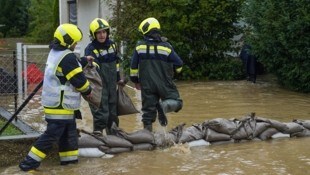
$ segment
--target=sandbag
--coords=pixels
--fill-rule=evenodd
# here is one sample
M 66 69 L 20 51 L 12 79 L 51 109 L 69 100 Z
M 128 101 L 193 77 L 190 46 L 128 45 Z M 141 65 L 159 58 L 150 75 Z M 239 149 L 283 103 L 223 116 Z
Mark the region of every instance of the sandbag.
M 117 97 L 118 101 L 117 102 L 117 106 L 118 116 L 139 113 L 139 112 L 135 107 L 132 101 L 125 91 L 124 90 L 122 86 L 118 86 L 117 93 Z
M 240 127 L 235 134 L 232 135 L 232 138 L 236 140 L 248 139 L 252 138 L 251 134 L 247 133 L 246 129 L 244 127 Z
M 106 145 L 107 146 L 111 148 L 116 147 L 132 148 L 133 147 L 132 143 L 128 141 L 125 139 L 112 135 L 104 135 L 99 137 Z
M 310 130 L 310 120 L 303 120 L 295 119 L 292 121 L 301 125 L 305 128 Z
M 172 129 L 168 132 L 169 134 L 170 139 L 175 143 L 178 143 L 180 138 L 182 135 L 184 127 L 186 124 L 184 123 L 181 124 Z
M 233 139 L 240 140 L 246 139 L 249 140 L 253 139 L 253 134 L 255 129 L 256 123 L 256 121 L 251 118 L 249 118 L 247 117 L 240 121 L 236 121 L 234 122 L 238 125 L 236 130 L 233 132 L 232 137 Z
M 104 153 L 109 154 L 116 154 L 125 152 L 129 152 L 133 150 L 131 148 L 123 147 L 114 147 L 109 149 Z
M 253 138 L 257 137 L 258 136 L 263 132 L 269 128 L 271 126 L 270 123 L 262 122 L 257 122 L 255 128 L 254 132 L 253 133 Z
M 142 150 L 149 151 L 154 149 L 156 147 L 152 144 L 148 143 L 142 143 L 138 144 L 134 144 L 133 147 L 133 151 Z
M 272 135 L 273 135 L 279 132 L 277 129 L 273 128 L 269 128 L 267 129 L 260 134 L 259 137 L 262 141 L 263 140 L 271 139 Z
M 189 127 L 184 130 L 183 131 L 181 136 L 178 142 L 179 143 L 183 143 L 192 141 L 202 139 L 204 138 L 204 133 L 202 125 L 198 124 L 195 124 L 190 127 Z
M 217 132 L 226 134 L 230 135 L 237 129 L 237 125 L 232 121 L 225 119 L 221 118 L 218 118 L 214 119 L 206 121 L 203 123 L 204 127 L 209 128 Z
M 290 138 L 290 134 L 285 134 L 281 132 L 279 132 L 277 133 L 272 135 L 271 137 L 272 139 L 285 138 Z
M 90 135 L 86 134 L 82 134 L 80 138 L 79 136 L 78 143 L 78 147 L 81 148 L 97 148 L 99 146 L 105 145 L 105 143 L 97 139 Z
M 310 135 L 310 130 L 308 129 L 304 129 L 303 131 L 294 133 L 291 134 L 291 137 L 309 137 Z
M 125 132 L 124 130 L 118 127 L 117 126 L 115 123 L 113 123 L 111 129 L 114 134 L 119 137 L 127 140 L 134 144 L 143 143 L 149 143 L 154 144 L 154 137 L 153 133 L 148 130 L 144 129 L 136 131 L 137 132 L 129 133 Z
M 272 127 L 276 129 L 281 132 L 286 133 L 286 131 L 290 130 L 289 129 L 287 125 L 276 120 L 274 120 L 270 119 L 269 122 L 271 124 L 271 128 Z
M 203 139 L 198 139 L 200 140 L 195 140 L 188 143 L 189 147 L 191 148 L 192 147 L 204 146 L 208 146 L 211 144 Z
M 102 85 L 102 80 L 97 70 L 96 66 L 90 65 L 89 63 L 83 68 L 83 72 L 90 83 L 91 87 L 92 87 L 92 91 L 91 98 L 86 98 L 84 95 L 83 97 L 86 101 L 95 107 L 98 108 L 100 107 L 101 100 L 102 94 L 102 89 L 103 83 Z
M 79 156 L 84 157 L 101 157 L 105 155 L 105 153 L 101 151 L 97 148 L 80 148 L 78 149 L 79 155 Z
M 298 124 L 294 122 L 288 122 L 290 123 L 285 123 L 288 128 L 285 132 L 287 134 L 292 134 L 298 132 L 302 132 L 305 128 L 301 125 Z
M 209 128 L 208 128 L 206 133 L 205 140 L 209 142 L 222 141 L 229 141 L 231 139 L 230 135 L 221 133 L 219 133 Z
M 124 139 L 128 140 L 129 141 L 134 144 L 143 143 L 147 143 L 154 144 L 155 140 L 154 142 L 154 135 L 148 130 L 144 129 L 131 133 L 126 134 L 128 135 L 124 135 Z
M 108 146 L 102 145 L 98 147 L 99 150 L 105 153 L 106 152 L 108 152 L 106 151 L 110 149 Z

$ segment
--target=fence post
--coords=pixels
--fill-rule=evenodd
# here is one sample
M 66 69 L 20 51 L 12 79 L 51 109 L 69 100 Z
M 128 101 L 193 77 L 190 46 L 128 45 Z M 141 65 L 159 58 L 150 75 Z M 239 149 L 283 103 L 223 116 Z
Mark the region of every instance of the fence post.
M 14 103 L 15 111 L 17 111 L 17 99 L 18 93 L 17 95 L 18 89 L 17 74 L 17 62 L 16 51 L 13 51 L 13 67 L 14 71 L 13 69 L 14 75 L 14 80 L 16 80 L 14 83 L 14 88 L 15 86 L 14 93 Z
M 24 91 L 23 89 L 24 94 L 23 98 L 24 96 L 24 98 L 29 95 L 27 93 L 28 91 L 28 82 L 27 82 L 28 80 L 27 75 L 28 77 L 27 72 L 27 63 L 28 65 L 27 58 L 27 45 L 23 45 L 23 68 L 24 74 L 23 78 L 24 82 L 23 80 L 23 85 Z
M 18 87 L 17 85 L 18 90 L 18 94 L 23 94 L 22 81 L 23 81 L 22 74 L 22 59 L 23 61 L 22 54 L 22 45 L 24 44 L 20 43 L 17 43 L 17 47 L 16 45 L 17 51 L 17 77 L 18 83 L 17 81 Z

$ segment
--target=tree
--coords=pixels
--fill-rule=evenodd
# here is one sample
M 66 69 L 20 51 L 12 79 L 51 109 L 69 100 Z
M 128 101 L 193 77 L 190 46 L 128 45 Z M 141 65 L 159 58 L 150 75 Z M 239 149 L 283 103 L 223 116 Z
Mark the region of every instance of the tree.
M 254 52 L 258 56 L 260 61 L 267 67 L 268 71 L 274 73 L 277 77 L 279 81 L 283 86 L 292 90 L 303 92 L 310 92 L 310 10 L 310 4 L 308 0 L 247 0 L 243 9 L 243 13 L 245 17 L 245 21 L 249 24 L 249 31 L 246 37 L 247 42 L 251 44 Z
M 19 1 L 21 0 L 0 0 L 0 8 L 1 6 L 0 15 L 0 33 L 2 33 L 3 37 L 18 37 L 22 36 L 26 34 L 28 29 L 28 16 L 29 0 Z
M 137 29 L 142 20 L 151 16 L 157 18 L 161 24 L 163 33 L 169 40 L 175 48 L 185 63 L 182 79 L 205 79 L 209 78 L 220 79 L 231 79 L 240 78 L 241 72 L 235 67 L 241 67 L 241 62 L 230 58 L 223 53 L 232 50 L 232 37 L 240 33 L 239 26 L 235 25 L 240 17 L 239 12 L 243 0 L 237 0 L 235 1 L 227 0 L 218 1 L 210 0 L 203 1 L 197 0 L 132 0 L 132 1 L 118 0 L 117 3 L 110 3 L 114 9 L 114 17 L 111 22 L 112 26 L 117 26 L 116 35 L 118 40 L 125 40 L 127 47 L 126 55 L 130 57 L 137 39 L 142 37 L 140 36 Z M 221 75 L 217 73 L 221 71 Z M 231 64 L 235 66 L 230 67 Z
M 29 10 L 30 16 L 29 32 L 28 36 L 29 36 L 31 41 L 41 43 L 46 43 L 50 42 L 53 38 L 53 34 L 56 28 L 55 27 L 56 22 L 54 21 L 58 19 L 59 18 L 55 18 L 54 13 L 54 11 L 58 13 L 54 8 L 55 5 L 59 5 L 54 1 L 56 0 L 43 0 L 45 1 L 39 0 L 29 0 L 31 1 L 31 5 Z

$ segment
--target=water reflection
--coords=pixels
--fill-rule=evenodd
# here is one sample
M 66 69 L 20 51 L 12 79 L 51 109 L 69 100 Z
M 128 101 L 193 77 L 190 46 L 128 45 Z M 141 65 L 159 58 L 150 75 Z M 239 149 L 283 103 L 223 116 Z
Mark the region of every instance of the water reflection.
M 80 164 L 66 167 L 59 166 L 57 161 L 44 161 L 38 174 L 124 174 L 133 175 L 140 174 L 157 175 L 162 174 L 183 175 L 207 175 L 214 174 L 218 175 L 259 174 L 273 175 L 292 174 L 310 174 L 310 154 L 309 150 L 310 138 L 284 138 L 267 141 L 254 141 L 221 145 L 215 145 L 200 147 L 189 148 L 188 145 L 180 145 L 166 149 L 146 152 L 140 151 L 119 154 L 114 157 L 109 159 L 99 158 L 80 158 Z M 168 115 L 169 122 L 167 128 L 163 128 L 156 122 L 154 125 L 155 130 L 160 131 L 168 130 L 184 122 L 189 126 L 194 123 L 202 123 L 203 121 L 219 117 L 224 118 L 239 118 L 254 111 L 259 116 L 278 120 L 284 122 L 292 121 L 292 119 L 310 119 L 310 95 L 292 92 L 279 88 L 274 82 L 274 77 L 260 77 L 255 85 L 245 81 L 215 82 L 178 82 L 177 84 L 184 102 L 184 108 L 178 113 Z M 120 116 L 120 127 L 128 132 L 135 131 L 142 128 L 141 119 L 141 115 Z M 83 102 L 83 120 L 78 122 L 79 127 L 91 131 L 92 129 L 92 119 L 87 104 Z M 1 168 L 3 174 L 19 174 L 20 172 L 16 165 L 11 167 Z M 126 88 L 126 91 L 132 96 L 135 103 L 140 105 L 140 96 L 132 89 Z

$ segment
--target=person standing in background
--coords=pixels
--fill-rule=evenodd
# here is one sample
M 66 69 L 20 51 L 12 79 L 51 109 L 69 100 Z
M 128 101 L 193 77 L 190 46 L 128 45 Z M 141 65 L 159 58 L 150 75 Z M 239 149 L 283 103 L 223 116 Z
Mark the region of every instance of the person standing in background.
M 247 76 L 247 81 L 252 81 L 250 82 L 256 83 L 257 69 L 257 60 L 256 56 L 254 56 L 251 52 L 251 46 L 245 43 L 244 44 L 241 51 L 239 56 L 243 63 Z

